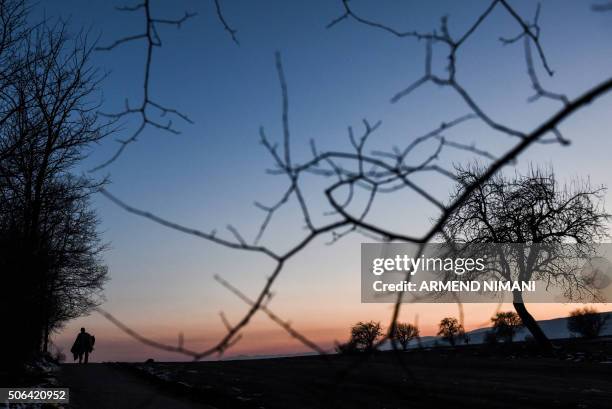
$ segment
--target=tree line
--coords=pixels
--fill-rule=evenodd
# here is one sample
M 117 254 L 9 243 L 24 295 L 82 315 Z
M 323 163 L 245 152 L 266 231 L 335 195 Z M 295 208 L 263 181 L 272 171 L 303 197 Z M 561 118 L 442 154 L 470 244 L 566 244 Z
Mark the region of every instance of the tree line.
M 336 352 L 340 354 L 349 354 L 373 352 L 377 349 L 384 332 L 380 322 L 370 321 L 360 321 L 352 326 L 349 341 L 336 345 Z M 610 315 L 598 313 L 594 308 L 585 307 L 573 310 L 567 320 L 567 328 L 571 335 L 591 339 L 599 336 Z M 519 315 L 514 311 L 496 312 L 490 320 L 492 326 L 485 334 L 482 340 L 484 344 L 495 344 L 501 341 L 511 344 L 518 332 L 525 327 Z M 470 336 L 456 317 L 444 317 L 438 324 L 438 330 L 436 334 L 441 340 L 446 342 L 453 347 L 460 343 L 466 345 L 470 344 Z M 416 343 L 418 347 L 422 347 L 419 328 L 412 323 L 398 323 L 390 341 L 399 344 L 401 350 L 406 351 L 412 343 Z M 526 342 L 532 339 L 532 335 L 525 336 Z
M 50 335 L 67 321 L 87 313 L 100 302 L 102 286 L 107 279 L 107 268 L 100 257 L 105 248 L 98 230 L 98 218 L 90 203 L 91 196 L 105 181 L 78 174 L 77 169 L 91 147 L 111 132 L 110 124 L 99 117 L 97 111 L 100 101 L 99 87 L 102 75 L 90 65 L 91 46 L 85 33 L 71 35 L 63 22 L 46 20 L 34 23 L 28 4 L 18 0 L 0 1 L 0 165 L 0 269 L 5 280 L 2 301 L 3 326 L 8 344 L 2 351 L 4 360 L 14 370 L 38 354 L 49 351 Z

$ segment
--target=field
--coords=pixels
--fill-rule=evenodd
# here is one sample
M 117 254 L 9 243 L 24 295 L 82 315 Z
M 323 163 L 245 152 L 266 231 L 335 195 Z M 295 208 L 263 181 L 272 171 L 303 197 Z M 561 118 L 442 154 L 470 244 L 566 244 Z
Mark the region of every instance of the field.
M 180 363 L 119 364 L 123 368 L 136 373 L 163 388 L 218 408 L 422 408 L 443 407 L 466 408 L 609 408 L 612 401 L 612 363 L 610 359 L 612 348 L 612 339 L 606 338 L 593 342 L 566 341 L 557 357 L 543 357 L 530 352 L 528 345 L 519 343 L 511 347 L 468 346 L 455 349 L 439 348 L 401 353 L 402 366 L 393 352 L 380 352 L 365 359 L 359 356 L 331 356 L 328 360 L 317 356 L 252 360 Z

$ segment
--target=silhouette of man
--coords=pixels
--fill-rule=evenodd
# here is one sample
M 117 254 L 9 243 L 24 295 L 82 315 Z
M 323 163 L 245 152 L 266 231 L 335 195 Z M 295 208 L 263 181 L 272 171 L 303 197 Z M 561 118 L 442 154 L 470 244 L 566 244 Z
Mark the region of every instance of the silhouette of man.
M 88 359 L 89 353 L 93 352 L 93 346 L 96 338 L 85 331 L 85 328 L 81 328 L 80 332 L 77 336 L 75 341 L 71 349 L 75 361 L 78 356 L 79 364 L 83 363 L 88 364 Z

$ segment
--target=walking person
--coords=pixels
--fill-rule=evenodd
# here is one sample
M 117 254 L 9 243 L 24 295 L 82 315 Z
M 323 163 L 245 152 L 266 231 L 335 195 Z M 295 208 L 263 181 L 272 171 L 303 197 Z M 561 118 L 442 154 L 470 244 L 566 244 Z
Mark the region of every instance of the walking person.
M 79 359 L 79 364 L 83 363 L 87 364 L 89 355 L 93 351 L 93 347 L 95 342 L 95 337 L 86 332 L 85 328 L 81 328 L 80 332 L 77 336 L 75 341 L 71 349 L 73 356 L 74 360 Z

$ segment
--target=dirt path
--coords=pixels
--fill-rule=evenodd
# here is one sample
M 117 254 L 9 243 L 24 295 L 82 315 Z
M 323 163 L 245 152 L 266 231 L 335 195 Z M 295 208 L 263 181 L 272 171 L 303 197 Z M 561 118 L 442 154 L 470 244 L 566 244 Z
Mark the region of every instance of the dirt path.
M 67 364 L 62 366 L 60 380 L 65 387 L 70 387 L 70 407 L 77 409 L 191 409 L 199 408 L 215 409 L 209 406 L 203 406 L 177 396 L 172 396 L 141 379 L 120 369 L 104 364 L 91 364 L 85 365 Z

